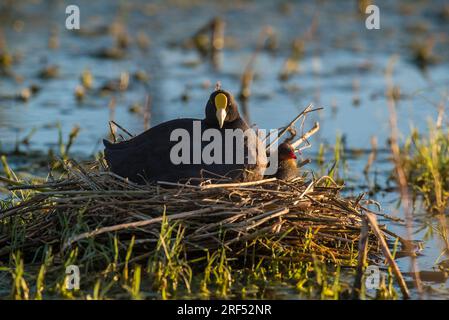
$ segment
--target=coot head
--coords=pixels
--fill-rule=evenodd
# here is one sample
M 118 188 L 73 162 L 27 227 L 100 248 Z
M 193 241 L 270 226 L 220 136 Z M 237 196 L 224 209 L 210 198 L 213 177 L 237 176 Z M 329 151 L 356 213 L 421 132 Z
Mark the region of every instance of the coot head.
M 222 128 L 226 123 L 230 123 L 240 119 L 240 114 L 239 114 L 237 105 L 233 96 L 228 92 L 224 90 L 218 89 L 211 94 L 206 105 L 206 122 L 213 127 Z
M 294 151 L 293 147 L 288 143 L 283 142 L 285 143 L 280 144 L 278 148 L 278 157 L 280 161 L 288 160 L 291 159 L 295 159 L 297 158 Z

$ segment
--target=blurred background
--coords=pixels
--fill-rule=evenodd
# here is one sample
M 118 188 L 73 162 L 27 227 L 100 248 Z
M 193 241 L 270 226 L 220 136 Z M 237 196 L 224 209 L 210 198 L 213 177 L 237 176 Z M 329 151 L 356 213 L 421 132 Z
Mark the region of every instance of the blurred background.
M 377 135 L 380 145 L 384 143 L 389 131 L 387 119 L 385 69 L 392 56 L 397 54 L 393 78 L 399 105 L 400 128 L 407 130 L 411 122 L 417 126 L 425 125 L 426 117 L 436 117 L 437 106 L 447 94 L 449 77 L 448 68 L 448 44 L 449 9 L 446 1 L 375 1 L 380 10 L 380 30 L 365 29 L 365 20 L 368 16 L 363 9 L 371 1 L 229 1 L 225 3 L 209 1 L 79 1 L 36 0 L 8 1 L 2 0 L 0 18 L 0 52 L 2 56 L 0 86 L 0 140 L 3 148 L 11 148 L 34 128 L 35 132 L 30 140 L 30 148 L 45 148 L 55 143 L 54 124 L 60 122 L 64 136 L 77 124 L 81 129 L 72 150 L 88 154 L 98 150 L 98 141 L 109 133 L 108 121 L 111 117 L 134 134 L 144 130 L 144 113 L 149 109 L 150 126 L 177 117 L 202 117 L 205 103 L 217 80 L 237 96 L 242 92 L 242 76 L 250 75 L 244 112 L 250 123 L 263 128 L 276 128 L 284 125 L 310 102 L 325 109 L 316 116 L 321 123 L 320 139 L 332 143 L 337 132 L 346 136 L 347 143 L 353 147 L 367 147 L 372 135 Z M 80 30 L 67 30 L 65 7 L 74 3 L 80 8 Z
M 0 153 L 8 155 L 9 165 L 28 174 L 47 170 L 47 153 L 59 154 L 63 142 L 74 158 L 88 159 L 102 151 L 101 139 L 109 137 L 109 120 L 114 120 L 133 134 L 167 120 L 180 117 L 203 117 L 205 104 L 217 81 L 238 98 L 241 111 L 249 123 L 268 129 L 284 126 L 310 103 L 325 109 L 310 115 L 304 126 L 307 130 L 318 120 L 322 129 L 311 139 L 312 147 L 304 151 L 304 156 L 313 158 L 311 169 L 325 171 L 333 164 L 320 158 L 332 159 L 337 140 L 346 156 L 341 175 L 350 190 L 368 192 L 394 214 L 398 210 L 398 193 L 389 191 L 392 166 L 388 146 L 390 115 L 386 99 L 391 98 L 397 103 L 398 125 L 402 143 L 412 127 L 426 131 L 428 121 L 436 119 L 440 109 L 448 105 L 449 81 L 449 4 L 445 0 L 393 1 L 186 1 L 116 1 L 0 0 Z M 437 240 L 426 241 L 426 255 L 420 262 L 421 269 L 430 269 L 441 251 Z M 380 8 L 380 30 L 367 30 L 365 7 L 372 3 Z M 66 30 L 66 7 L 73 4 L 80 8 L 80 30 Z M 378 151 L 377 160 L 364 172 L 373 144 Z M 416 238 L 423 238 L 426 234 L 426 221 L 416 233 Z

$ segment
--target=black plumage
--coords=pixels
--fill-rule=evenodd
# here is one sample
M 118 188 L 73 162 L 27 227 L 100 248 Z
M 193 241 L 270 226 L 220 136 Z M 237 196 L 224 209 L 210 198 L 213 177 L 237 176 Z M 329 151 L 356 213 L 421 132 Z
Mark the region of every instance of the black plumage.
M 184 182 L 191 178 L 219 178 L 225 176 L 233 180 L 248 181 L 262 178 L 267 162 L 265 151 L 260 140 L 256 139 L 255 143 L 249 143 L 245 138 L 245 162 L 236 164 L 236 157 L 234 151 L 234 159 L 229 163 L 224 163 L 226 153 L 229 153 L 230 146 L 225 143 L 224 133 L 226 129 L 237 129 L 246 130 L 250 128 L 240 116 L 236 102 L 231 94 L 223 90 L 217 90 L 211 94 L 206 106 L 204 119 L 196 119 L 188 118 L 172 120 L 158 125 L 129 140 L 117 143 L 112 143 L 104 139 L 105 151 L 105 158 L 112 172 L 138 183 L 144 183 L 157 181 Z M 194 120 L 201 124 L 201 133 L 210 128 L 218 129 L 222 138 L 222 163 L 205 164 L 202 158 L 200 164 L 193 164 L 193 150 L 190 154 L 190 164 L 174 164 L 169 156 L 172 149 L 179 141 L 170 141 L 170 136 L 175 129 L 184 129 L 190 133 L 190 146 L 193 146 L 194 139 L 198 140 L 198 137 L 193 137 L 193 126 Z M 253 154 L 257 153 L 257 160 L 256 164 L 251 164 L 247 161 L 249 153 Z M 209 142 L 201 140 L 201 152 Z M 257 143 L 262 152 L 257 152 Z

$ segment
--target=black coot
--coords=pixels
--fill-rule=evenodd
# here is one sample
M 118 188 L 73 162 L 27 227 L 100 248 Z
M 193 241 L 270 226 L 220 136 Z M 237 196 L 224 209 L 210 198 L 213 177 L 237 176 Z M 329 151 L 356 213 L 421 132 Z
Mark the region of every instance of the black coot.
M 191 178 L 220 178 L 224 176 L 233 180 L 242 181 L 258 180 L 262 178 L 267 164 L 267 159 L 264 147 L 253 131 L 253 139 L 239 140 L 233 138 L 232 143 L 226 143 L 225 130 L 230 129 L 234 133 L 236 128 L 244 131 L 250 128 L 240 116 L 237 105 L 233 97 L 229 92 L 222 90 L 216 90 L 210 96 L 205 109 L 205 120 L 188 118 L 172 120 L 158 125 L 129 140 L 117 143 L 112 143 L 104 139 L 105 151 L 105 158 L 112 172 L 138 183 L 149 183 L 157 181 L 184 182 Z M 170 141 L 170 138 L 175 129 L 185 129 L 189 134 L 190 151 L 188 155 L 189 160 L 178 164 L 173 162 L 170 155 L 173 148 L 180 140 Z M 206 146 L 215 139 L 210 137 L 210 141 L 202 141 L 201 135 L 209 128 L 217 129 L 222 141 L 221 147 L 211 152 L 211 146 Z M 198 155 L 203 152 L 204 148 L 216 159 L 222 159 L 211 164 L 209 160 L 205 160 Z M 236 161 L 238 153 L 235 148 L 241 148 L 244 143 L 244 154 L 243 161 Z M 200 127 L 201 136 L 195 135 L 193 128 L 195 123 Z M 232 158 L 226 158 L 230 151 L 234 151 Z M 193 147 L 194 143 L 199 143 L 200 150 Z M 194 162 L 194 157 L 200 157 L 199 161 Z

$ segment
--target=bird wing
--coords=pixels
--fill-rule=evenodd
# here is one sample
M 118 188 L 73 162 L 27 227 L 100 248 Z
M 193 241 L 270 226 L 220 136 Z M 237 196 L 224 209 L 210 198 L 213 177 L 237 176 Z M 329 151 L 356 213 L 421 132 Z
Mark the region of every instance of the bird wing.
M 129 140 L 117 143 L 112 143 L 106 140 L 103 141 L 105 148 L 105 158 L 111 170 L 115 173 L 124 177 L 128 177 L 131 181 L 142 181 L 145 176 L 151 180 L 165 173 L 175 169 L 170 159 L 170 150 L 177 141 L 170 141 L 171 132 L 176 129 L 184 129 L 190 132 L 192 129 L 193 120 L 202 121 L 197 119 L 177 119 L 160 124 Z

